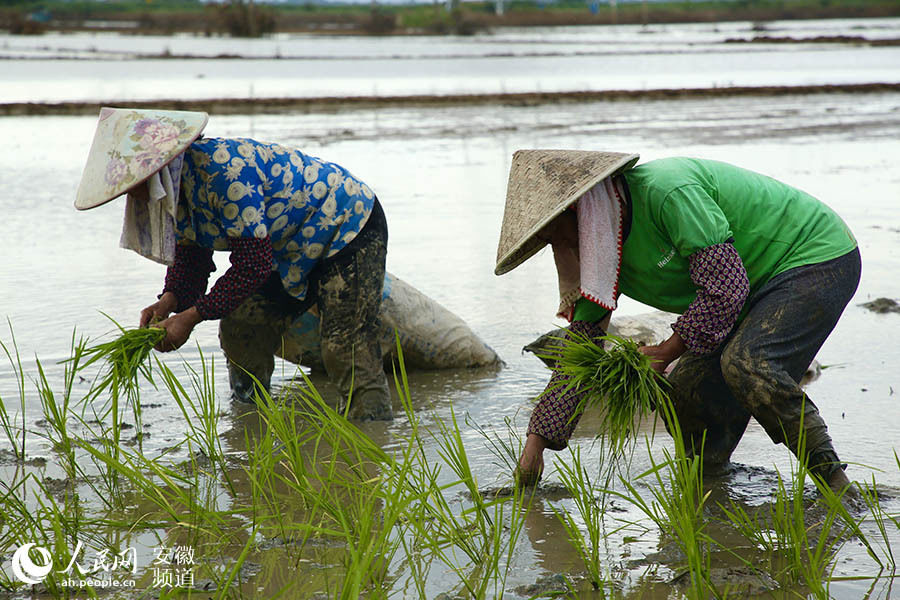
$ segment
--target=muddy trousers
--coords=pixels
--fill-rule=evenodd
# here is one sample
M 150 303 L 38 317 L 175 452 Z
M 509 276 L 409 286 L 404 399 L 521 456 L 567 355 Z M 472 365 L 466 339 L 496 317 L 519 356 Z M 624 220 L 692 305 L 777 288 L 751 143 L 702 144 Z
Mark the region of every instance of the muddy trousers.
M 268 390 L 274 367 L 274 357 L 282 348 L 282 337 L 300 314 L 315 304 L 320 318 L 321 351 L 326 372 L 337 385 L 344 400 L 350 399 L 349 415 L 353 418 L 363 420 L 392 418 L 390 394 L 384 370 L 379 336 L 380 328 L 379 315 L 385 271 L 387 227 L 380 205 L 376 202 L 372 215 L 360 234 L 343 250 L 330 259 L 323 260 L 310 276 L 307 301 L 302 303 L 286 295 L 276 275 L 261 291 L 254 294 L 220 322 L 219 335 L 221 346 L 228 360 L 230 382 L 235 397 L 252 399 L 254 379 Z
M 839 465 L 827 428 L 815 405 L 800 387 L 799 382 L 857 289 L 861 268 L 859 251 L 855 250 L 843 256 L 823 263 L 794 268 L 778 275 L 763 286 L 749 301 L 749 312 L 715 352 L 706 355 L 684 354 L 668 377 L 672 387 L 671 396 L 689 454 L 699 452 L 703 443 L 704 463 L 714 467 L 727 463 L 744 432 L 750 418 L 754 417 L 776 444 L 783 443 L 815 473 L 827 479 Z M 805 445 L 800 457 L 801 435 Z

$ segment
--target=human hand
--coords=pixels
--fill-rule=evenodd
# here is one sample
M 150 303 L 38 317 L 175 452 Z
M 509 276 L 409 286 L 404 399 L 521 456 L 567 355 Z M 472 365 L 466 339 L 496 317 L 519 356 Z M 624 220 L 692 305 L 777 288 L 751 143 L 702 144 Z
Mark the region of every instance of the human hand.
M 664 374 L 667 368 L 671 363 L 682 355 L 687 349 L 682 339 L 677 333 L 673 333 L 673 335 L 661 344 L 640 346 L 638 350 L 650 359 L 652 368 L 660 374 Z
M 144 328 L 159 321 L 166 319 L 177 307 L 177 298 L 172 292 L 165 292 L 158 301 L 143 309 L 140 314 L 139 328 Z
M 536 485 L 541 477 L 543 469 L 543 451 L 546 447 L 546 440 L 538 434 L 529 434 L 526 439 L 525 445 L 514 473 L 514 479 L 517 486 L 522 487 L 526 487 Z
M 180 313 L 178 313 L 154 325 L 166 330 L 166 337 L 154 347 L 159 351 L 166 352 L 174 350 L 182 346 L 187 340 L 196 324 L 202 320 L 199 313 L 195 307 L 191 308 Z

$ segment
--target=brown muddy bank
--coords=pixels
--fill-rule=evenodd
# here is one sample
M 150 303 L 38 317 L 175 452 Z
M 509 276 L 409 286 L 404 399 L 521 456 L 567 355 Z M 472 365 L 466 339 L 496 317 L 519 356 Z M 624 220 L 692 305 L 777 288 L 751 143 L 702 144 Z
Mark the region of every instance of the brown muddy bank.
M 723 43 L 730 44 L 795 44 L 799 43 L 810 44 L 847 44 L 877 46 L 895 46 L 900 45 L 900 39 L 882 39 L 872 40 L 862 36 L 850 36 L 846 35 L 828 36 L 818 36 L 806 38 L 787 36 L 778 36 L 762 35 L 760 36 L 755 36 L 749 39 L 739 38 L 727 38 Z
M 694 99 L 745 96 L 752 97 L 774 97 L 792 95 L 840 93 L 868 94 L 900 91 L 900 83 L 867 83 L 794 86 L 738 86 L 707 88 L 539 92 L 465 94 L 414 94 L 410 95 L 268 98 L 222 98 L 187 100 L 168 99 L 160 100 L 116 101 L 115 106 L 125 108 L 137 107 L 176 110 L 198 110 L 218 115 L 226 115 L 331 112 L 360 109 L 418 107 L 443 107 L 477 105 L 534 106 L 548 104 L 615 101 Z M 60 116 L 97 115 L 102 104 L 95 102 L 15 102 L 0 104 L 0 116 Z

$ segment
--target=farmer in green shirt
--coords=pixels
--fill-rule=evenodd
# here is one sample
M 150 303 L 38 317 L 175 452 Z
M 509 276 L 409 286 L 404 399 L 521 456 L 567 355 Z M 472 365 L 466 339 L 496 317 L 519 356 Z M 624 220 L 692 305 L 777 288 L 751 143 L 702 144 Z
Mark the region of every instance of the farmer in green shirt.
M 672 401 L 690 454 L 702 451 L 705 466 L 726 466 L 752 415 L 775 443 L 783 443 L 809 466 L 812 472 L 837 491 L 849 484 L 822 417 L 798 383 L 858 287 L 861 265 L 856 240 L 844 222 L 827 206 L 806 193 L 765 176 L 720 162 L 685 158 L 661 159 L 636 166 L 637 155 L 600 152 L 525 150 L 514 154 L 495 272 L 499 275 L 509 271 L 550 243 L 558 273 L 561 299 L 558 314 L 571 322 L 569 329 L 595 338 L 604 334 L 620 293 L 656 308 L 679 314 L 668 340 L 640 349 L 662 373 L 678 358 L 669 375 Z M 532 414 L 518 471 L 522 483 L 537 482 L 543 467 L 543 449 L 563 450 L 578 421 L 579 392 L 559 385 L 566 377 L 556 370 Z

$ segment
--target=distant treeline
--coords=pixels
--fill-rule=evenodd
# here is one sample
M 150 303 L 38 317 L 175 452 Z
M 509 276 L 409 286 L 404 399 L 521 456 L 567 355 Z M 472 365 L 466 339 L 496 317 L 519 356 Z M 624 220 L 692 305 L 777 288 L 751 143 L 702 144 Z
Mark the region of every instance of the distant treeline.
M 349 4 L 307 2 L 300 4 L 271 4 L 250 0 L 225 0 L 221 2 L 202 2 L 198 0 L 111 0 L 104 2 L 81 0 L 5 0 L 0 8 L 0 29 L 16 34 L 39 34 L 47 30 L 111 30 L 141 34 L 166 34 L 180 32 L 248 37 L 261 36 L 277 32 L 307 32 L 372 34 L 449 33 L 465 34 L 501 26 L 640 24 L 683 22 L 751 21 L 763 23 L 770 20 L 900 16 L 900 3 L 896 0 L 749 0 L 703 1 L 515 0 L 444 1 L 430 4 L 380 4 L 376 2 Z

